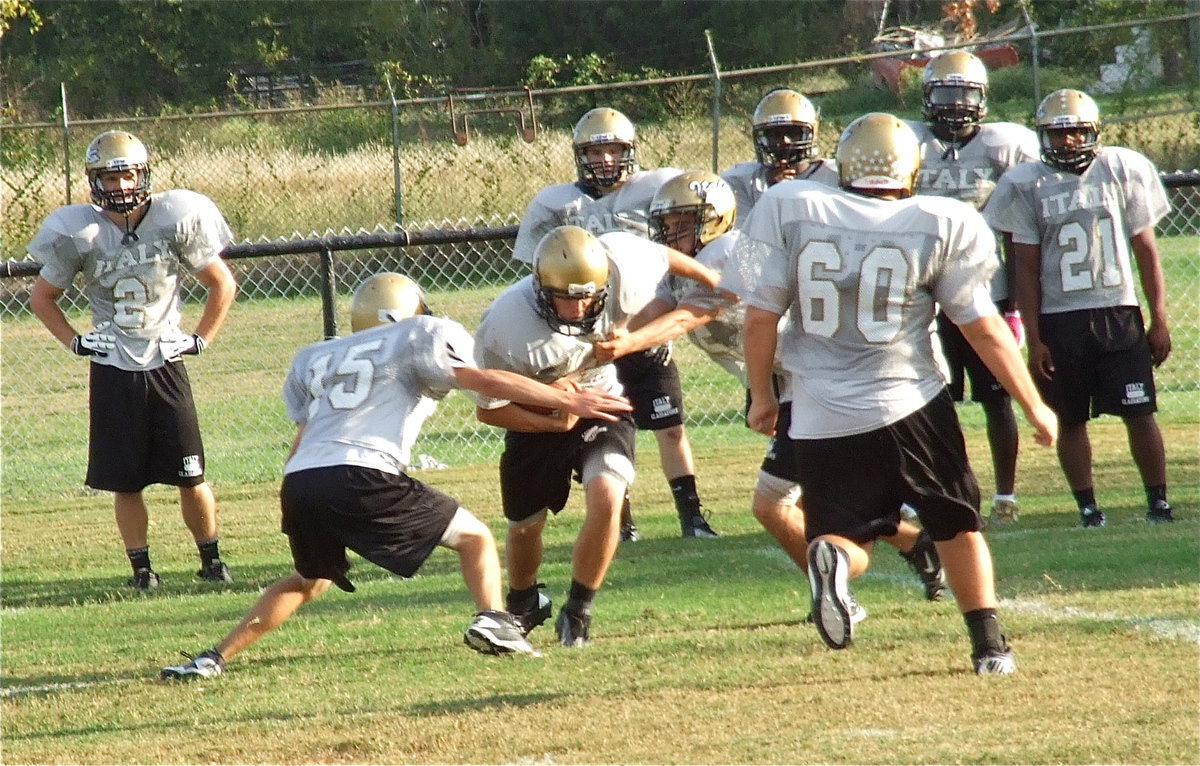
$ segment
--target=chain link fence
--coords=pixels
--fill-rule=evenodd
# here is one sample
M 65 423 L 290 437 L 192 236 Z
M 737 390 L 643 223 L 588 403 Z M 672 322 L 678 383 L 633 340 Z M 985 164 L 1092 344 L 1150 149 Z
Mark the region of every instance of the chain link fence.
M 192 188 L 215 199 L 244 243 L 232 249 L 229 260 L 242 289 L 227 326 L 209 352 L 188 362 L 205 435 L 210 479 L 229 485 L 276 481 L 293 432 L 283 410 L 279 391 L 293 352 L 348 321 L 349 295 L 363 276 L 384 269 L 407 272 L 426 288 L 436 311 L 474 329 L 484 307 L 525 268 L 510 257 L 513 232 L 526 203 L 542 186 L 574 177 L 570 130 L 581 112 L 602 103 L 626 111 L 639 126 L 639 157 L 644 167 L 722 168 L 753 159 L 748 119 L 762 93 L 781 84 L 809 94 L 825 113 L 816 140 L 830 154 L 844 122 L 874 108 L 920 118 L 914 68 L 893 93 L 864 80 L 861 61 L 849 60 L 587 88 L 227 114 L 58 125 L 0 126 L 4 163 L 0 176 L 4 218 L 0 252 L 13 262 L 0 275 L 0 443 L 3 447 L 0 495 L 11 500 L 79 494 L 87 455 L 87 362 L 64 351 L 27 310 L 33 271 L 22 250 L 44 218 L 59 204 L 89 199 L 80 159 L 85 142 L 98 131 L 119 126 L 136 132 L 153 149 L 155 189 Z M 1200 176 L 1168 173 L 1173 213 L 1159 228 L 1173 324 L 1175 354 L 1158 373 L 1163 413 L 1192 422 L 1200 419 L 1200 300 Z M 1200 120 L 1195 112 L 1153 112 L 1151 103 L 1129 97 L 1107 110 L 1103 139 L 1143 151 L 1165 171 L 1196 166 Z M 693 441 L 755 438 L 740 425 L 744 395 L 737 383 L 686 342 L 676 343 Z M 427 424 L 415 452 L 426 466 L 493 461 L 502 446 L 499 431 L 476 423 L 470 398 L 452 394 Z M 990 119 L 1027 122 L 1035 103 L 1024 69 L 993 71 Z M 393 242 L 400 227 L 409 232 L 458 231 L 431 244 L 330 247 L 322 254 L 298 243 L 375 233 L 379 242 Z M 72 289 L 62 303 L 77 328 L 91 323 L 80 295 Z M 183 325 L 189 328 L 199 316 L 202 293 L 189 283 Z M 1041 74 L 1041 91 L 1080 83 L 1056 82 L 1052 72 Z M 977 407 L 966 406 L 964 423 L 981 420 Z

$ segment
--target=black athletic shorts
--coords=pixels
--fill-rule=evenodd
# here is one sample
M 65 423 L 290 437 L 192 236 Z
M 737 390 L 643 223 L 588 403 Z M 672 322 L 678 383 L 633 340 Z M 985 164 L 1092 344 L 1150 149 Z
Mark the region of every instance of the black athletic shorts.
M 780 401 L 775 428 L 775 435 L 769 439 L 767 450 L 760 469 L 769 475 L 795 483 L 799 483 L 795 465 L 797 460 L 795 442 L 788 435 L 792 417 L 792 402 Z
M 151 484 L 164 484 L 182 487 L 192 487 L 204 483 L 204 450 L 190 383 L 184 364 L 174 361 L 149 371 L 128 371 L 94 362 L 89 364 L 89 458 L 85 484 L 95 489 L 116 492 L 137 492 Z
M 356 590 L 346 576 L 350 566 L 346 554 L 346 548 L 394 574 L 407 578 L 414 575 L 440 541 L 460 505 L 457 500 L 405 474 L 394 474 L 349 464 L 298 471 L 284 475 L 281 491 L 282 531 L 288 536 L 296 571 L 305 578 L 330 580 L 346 592 Z
M 948 365 L 951 378 L 948 385 L 949 392 L 954 401 L 959 402 L 964 401 L 966 378 L 970 380 L 972 400 L 983 404 L 1009 398 L 1009 394 L 983 362 L 955 323 L 940 311 L 936 318 L 939 339 Z
M 660 430 L 682 424 L 684 416 L 682 384 L 677 366 L 670 356 L 669 343 L 646 351 L 628 355 L 617 360 L 615 364 L 618 372 L 618 378 L 624 388 L 624 393 L 634 407 L 634 419 L 639 430 Z
M 1157 411 L 1152 356 L 1139 307 L 1122 306 L 1042 315 L 1039 319 L 1039 335 L 1049 349 L 1055 368 L 1052 380 L 1048 382 L 1036 373 L 1034 379 L 1047 403 L 1065 424 L 1078 424 L 1101 414 L 1111 414 L 1123 417 L 1148 415 Z
M 582 420 L 569 432 L 538 433 L 507 431 L 505 435 L 505 450 L 500 459 L 500 474 L 503 511 L 509 521 L 520 522 L 547 508 L 556 513 L 563 509 L 568 499 L 572 480 L 580 481 L 584 461 L 593 456 L 611 454 L 622 457 L 633 465 L 636 431 L 632 418 L 625 414 L 618 421 Z
M 796 472 L 803 494 L 808 539 L 825 534 L 837 534 L 863 544 L 897 532 L 902 502 L 918 509 L 919 520 L 934 540 L 949 540 L 962 531 L 979 531 L 984 527 L 979 512 L 980 490 L 967 458 L 965 443 L 951 396 L 944 390 L 926 406 L 898 422 L 867 433 L 835 438 L 795 440 Z

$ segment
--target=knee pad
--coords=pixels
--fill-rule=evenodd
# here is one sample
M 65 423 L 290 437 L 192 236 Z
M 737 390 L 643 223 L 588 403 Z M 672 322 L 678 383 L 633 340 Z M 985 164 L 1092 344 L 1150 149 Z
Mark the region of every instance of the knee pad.
M 801 498 L 801 487 L 794 482 L 781 478 L 760 470 L 758 476 L 755 492 L 764 498 L 776 504 L 796 505 Z
M 636 473 L 632 461 L 622 454 L 607 452 L 602 454 L 594 454 L 585 460 L 581 472 L 581 481 L 585 486 L 594 479 L 603 476 L 609 477 L 623 483 L 628 486 L 632 484 Z
M 455 549 L 464 536 L 472 535 L 477 536 L 490 535 L 490 529 L 469 511 L 460 506 L 450 521 L 438 544 L 446 548 Z
M 516 521 L 508 520 L 507 524 L 510 529 L 518 529 L 534 525 L 545 521 L 547 517 L 547 510 L 543 509 L 523 519 Z

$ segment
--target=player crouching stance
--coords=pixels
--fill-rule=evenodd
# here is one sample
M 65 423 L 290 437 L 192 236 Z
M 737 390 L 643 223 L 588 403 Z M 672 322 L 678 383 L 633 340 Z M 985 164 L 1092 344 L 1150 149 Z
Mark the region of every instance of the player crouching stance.
M 792 420 L 788 435 L 794 440 L 796 473 L 804 496 L 813 619 L 825 644 L 839 650 L 852 643 L 855 599 L 847 583 L 867 569 L 875 538 L 896 533 L 901 503 L 913 505 L 935 545 L 971 637 L 973 666 L 978 675 L 1014 673 L 1016 662 L 999 625 L 991 555 L 982 533 L 979 486 L 970 467 L 956 412 L 934 358 L 929 329 L 939 304 L 997 378 L 1021 405 L 1041 445 L 1052 445 L 1058 432 L 1055 416 L 1038 395 L 1010 331 L 989 297 L 988 280 L 998 266 L 992 232 L 974 207 L 956 200 L 912 195 L 919 164 L 918 141 L 910 128 L 890 114 L 872 113 L 856 120 L 843 133 L 836 153 L 841 190 L 798 181 L 775 185 L 760 199 L 744 233 L 750 246 L 741 251 L 748 283 L 744 346 L 752 400 L 748 418 L 751 427 L 770 435 L 777 420 L 778 402 L 771 383 L 775 353 L 792 377 Z M 789 311 L 792 319 L 781 333 L 778 320 Z
M 460 388 L 557 410 L 604 423 L 631 409 L 625 399 L 600 392 L 566 391 L 508 372 L 475 368 L 473 339 L 458 322 L 431 316 L 419 287 L 401 274 L 383 273 L 367 279 L 353 296 L 351 336 L 313 344 L 297 352 L 283 389 L 287 411 L 299 426 L 281 488 L 282 527 L 289 539 L 296 571 L 271 586 L 221 643 L 183 665 L 162 669 L 163 679 L 186 679 L 219 675 L 226 661 L 287 620 L 298 608 L 326 592 L 331 584 L 352 593 L 346 549 L 402 577 L 412 577 L 437 545 L 459 554 L 463 576 L 479 611 L 463 638 L 470 647 L 484 654 L 535 653 L 512 616 L 502 609 L 501 572 L 495 542 L 489 528 L 452 498 L 406 474 L 411 447 L 425 418 L 451 389 Z
M 551 613 L 551 601 L 540 590 L 537 578 L 543 555 L 542 534 L 548 511 L 560 512 L 568 500 L 573 475 L 584 485 L 586 513 L 574 550 L 569 596 L 555 623 L 561 645 L 580 648 L 589 642 L 593 598 L 601 586 L 619 543 L 620 513 L 627 487 L 634 479 L 635 424 L 629 415 L 608 423 L 561 413 L 534 412 L 498 397 L 481 397 L 477 414 L 482 422 L 507 429 L 500 470 L 504 512 L 509 524 L 506 552 L 510 590 L 506 605 L 527 632 L 546 621 Z M 578 226 L 560 226 L 545 235 L 534 250 L 533 273 L 505 290 L 487 309 L 475 334 L 481 361 L 486 367 L 506 369 L 543 381 L 589 390 L 621 392 L 615 365 L 596 360 L 592 342 L 606 338 L 650 302 L 667 271 L 715 285 L 720 275 L 689 257 L 630 233 L 616 232 L 595 236 Z

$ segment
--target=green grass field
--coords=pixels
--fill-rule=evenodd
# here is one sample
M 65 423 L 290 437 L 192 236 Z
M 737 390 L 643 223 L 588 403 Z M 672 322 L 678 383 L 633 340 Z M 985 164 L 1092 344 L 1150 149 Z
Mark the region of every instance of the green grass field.
M 1022 515 L 1017 527 L 987 532 L 996 560 L 1003 623 L 1021 663 L 1016 677 L 980 679 L 971 674 L 965 630 L 953 602 L 927 603 L 900 558 L 884 546 L 855 590 L 870 613 L 847 652 L 828 651 L 805 618 L 807 583 L 746 510 L 762 442 L 713 428 L 695 432 L 703 496 L 723 537 L 710 541 L 680 539 L 665 483 L 648 459 L 634 495 L 644 541 L 623 546 L 596 603 L 593 646 L 583 650 L 559 649 L 545 626 L 530 635 L 544 652 L 542 659 L 483 658 L 460 643 L 472 609 L 451 554 L 438 550 L 417 577 L 405 582 L 358 560 L 352 571 L 359 593 L 330 592 L 231 663 L 224 677 L 191 685 L 158 682 L 158 668 L 214 644 L 254 601 L 258 590 L 290 570 L 286 540 L 278 531 L 276 484 L 218 486 L 225 552 L 238 581 L 226 590 L 195 581 L 195 551 L 165 488 L 151 491 L 155 562 L 165 584 L 155 595 L 131 594 L 107 496 L 73 497 L 6 505 L 3 520 L 3 761 L 21 763 L 1195 763 L 1200 750 L 1199 490 L 1195 481 L 1200 452 L 1193 423 L 1165 423 L 1179 523 L 1159 527 L 1145 524 L 1142 495 L 1119 424 L 1105 421 L 1095 427 L 1098 492 L 1110 519 L 1108 528 L 1081 530 L 1051 451 L 1029 447 L 1020 456 Z M 420 476 L 460 498 L 502 535 L 494 466 L 421 472 Z M 549 526 L 543 579 L 560 605 L 568 581 L 570 551 L 582 514 L 577 497 Z M 981 483 L 991 485 L 978 408 L 964 407 L 964 424 Z
M 633 494 L 644 541 L 622 547 L 596 603 L 593 646 L 580 652 L 558 648 L 546 627 L 531 634 L 546 656 L 536 659 L 481 658 L 460 643 L 472 609 L 452 554 L 438 550 L 417 578 L 405 582 L 359 561 L 352 572 L 359 593 L 331 592 L 235 660 L 218 680 L 190 686 L 159 683 L 157 670 L 216 643 L 267 586 L 291 569 L 286 539 L 278 532 L 277 475 L 292 434 L 277 394 L 293 350 L 321 334 L 317 299 L 240 300 L 218 344 L 192 367 L 221 514 L 222 550 L 238 581 L 226 590 L 195 581 L 196 555 L 169 488 L 150 490 L 152 554 L 165 584 L 158 594 L 132 594 L 108 496 L 79 489 L 86 457 L 86 372 L 31 317 L 4 318 L 2 514 L 0 518 L 0 729 L 3 763 L 1124 763 L 1200 763 L 1200 390 L 1197 386 L 1196 236 L 1163 240 L 1176 352 L 1159 374 L 1172 499 L 1181 521 L 1164 527 L 1145 524 L 1143 495 L 1120 422 L 1106 417 L 1093 425 L 1097 487 L 1110 526 L 1083 531 L 1052 450 L 1035 448 L 1026 426 L 1017 477 L 1023 513 L 1017 527 L 990 531 L 1005 626 L 1021 665 L 1014 678 L 973 677 L 964 625 L 952 602 L 928 604 L 900 558 L 884 546 L 854 590 L 870 614 L 849 651 L 832 652 L 806 624 L 807 582 L 752 518 L 747 507 L 765 441 L 734 422 L 742 401 L 736 382 L 680 344 L 690 402 L 707 402 L 717 425 L 691 427 L 702 494 L 721 539 L 681 540 L 651 439 L 640 437 L 641 475 Z M 418 474 L 461 499 L 504 539 L 495 466 L 460 458 L 451 469 Z M 495 451 L 496 435 L 470 424 L 471 400 L 454 393 L 428 423 L 416 450 L 442 457 L 467 445 Z M 543 579 L 559 605 L 568 585 L 570 552 L 582 515 L 577 497 L 549 526 Z M 472 326 L 497 287 L 432 295 L 437 309 Z M 959 410 L 981 486 L 992 487 L 982 411 L 969 404 Z

